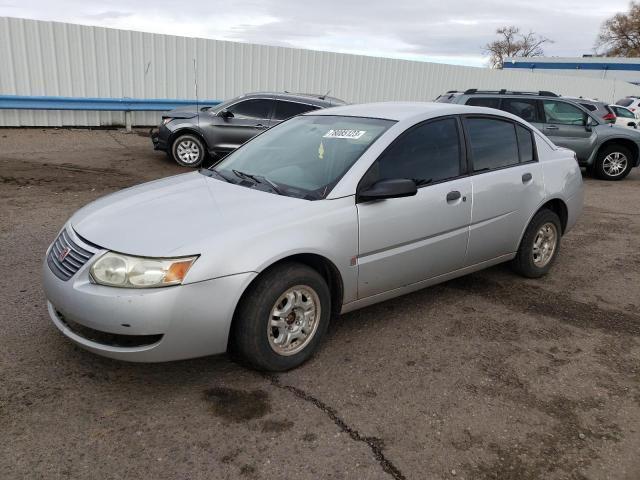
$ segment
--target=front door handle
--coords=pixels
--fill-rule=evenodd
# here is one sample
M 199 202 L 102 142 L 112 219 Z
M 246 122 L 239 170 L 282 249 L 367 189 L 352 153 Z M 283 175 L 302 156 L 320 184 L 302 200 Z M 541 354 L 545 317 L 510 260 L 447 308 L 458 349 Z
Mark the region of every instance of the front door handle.
M 532 179 L 532 174 L 530 173 L 526 173 L 522 175 L 522 181 L 523 183 L 527 183 L 531 181 Z
M 458 191 L 452 191 L 448 193 L 446 197 L 446 201 L 449 203 L 453 202 L 461 198 L 461 193 Z
M 260 124 L 256 124 L 255 127 L 261 129 L 266 129 L 267 127 L 266 125 Z
M 559 127 L 554 125 L 550 125 L 545 128 L 548 130 L 559 130 Z

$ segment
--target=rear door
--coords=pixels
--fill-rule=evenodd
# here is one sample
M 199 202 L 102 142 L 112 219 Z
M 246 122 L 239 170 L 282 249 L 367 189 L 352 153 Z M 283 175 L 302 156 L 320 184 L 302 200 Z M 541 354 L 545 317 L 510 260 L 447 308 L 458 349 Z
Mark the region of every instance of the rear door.
M 383 179 L 406 178 L 415 180 L 419 188 L 416 196 L 375 201 L 366 201 L 357 204 L 359 222 L 358 297 L 362 298 L 405 286 L 461 268 L 464 263 L 468 237 L 468 227 L 471 217 L 471 179 L 465 175 L 464 148 L 462 148 L 461 131 L 457 118 L 447 117 L 426 122 L 413 127 L 400 136 L 375 162 L 359 184 L 361 189 Z
M 275 101 L 270 98 L 252 98 L 239 101 L 225 109 L 233 115 L 227 118 L 217 117 L 217 121 L 207 128 L 212 129 L 208 136 L 206 131 L 205 133 L 209 144 L 210 149 L 219 152 L 228 152 L 238 147 L 251 138 L 269 127 Z
M 586 123 L 589 117 L 588 114 L 577 106 L 567 102 L 556 100 L 546 100 L 541 100 L 543 106 L 544 126 L 542 130 L 556 145 L 570 149 L 576 152 L 579 160 L 584 161 L 590 157 L 597 138 L 595 131 L 586 127 Z
M 273 114 L 271 126 L 294 116 L 314 110 L 320 109 L 318 108 L 320 107 L 312 105 L 296 102 L 280 100 L 276 100 L 274 114 Z
M 502 117 L 480 116 L 466 116 L 464 122 L 472 171 L 473 203 L 466 264 L 468 266 L 491 260 L 516 251 L 522 234 L 531 214 L 535 211 L 544 197 L 544 186 L 542 170 L 537 160 L 533 132 L 518 122 L 514 122 Z
M 511 97 L 513 98 L 503 98 L 501 105 L 501 110 L 508 112 L 519 117 L 535 126 L 537 128 L 541 130 L 545 129 L 545 121 L 542 112 L 542 105 L 539 99 Z

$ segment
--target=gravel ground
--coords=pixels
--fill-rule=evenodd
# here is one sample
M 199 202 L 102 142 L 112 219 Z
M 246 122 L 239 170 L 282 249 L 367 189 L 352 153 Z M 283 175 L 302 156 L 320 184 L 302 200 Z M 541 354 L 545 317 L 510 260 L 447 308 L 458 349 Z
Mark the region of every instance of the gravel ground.
M 164 364 L 129 364 L 100 358 L 71 345 L 48 320 L 39 275 L 44 251 L 71 212 L 101 195 L 138 183 L 184 171 L 153 150 L 142 132 L 127 134 L 121 131 L 0 129 L 0 251 L 7 270 L 0 278 L 0 433 L 0 478 L 86 478 L 221 479 L 225 478 L 490 479 L 639 479 L 640 468 L 640 170 L 618 184 L 586 179 L 586 209 L 577 227 L 564 238 L 560 257 L 549 277 L 525 281 L 501 266 L 345 315 L 333 323 L 325 343 L 314 359 L 296 371 L 269 377 L 244 369 L 222 356 Z

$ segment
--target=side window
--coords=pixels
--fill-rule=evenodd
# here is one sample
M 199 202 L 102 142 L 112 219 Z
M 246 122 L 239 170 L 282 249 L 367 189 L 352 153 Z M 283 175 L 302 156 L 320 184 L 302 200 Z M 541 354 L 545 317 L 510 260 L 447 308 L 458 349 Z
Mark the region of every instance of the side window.
M 499 109 L 500 103 L 500 98 L 482 97 L 472 97 L 467 100 L 466 105 L 472 106 L 476 106 L 492 108 Z
M 470 146 L 474 171 L 489 170 L 517 164 L 519 160 L 518 147 L 515 126 L 512 122 L 488 118 L 472 118 L 465 119 Z
M 538 112 L 538 100 L 511 98 L 504 98 L 502 105 L 502 110 L 506 111 L 519 117 L 528 122 L 536 122 L 541 123 Z
M 310 111 L 319 109 L 318 107 L 294 102 L 282 101 L 277 100 L 276 103 L 276 107 L 274 116 L 274 120 L 284 120 L 297 115 Z
M 625 118 L 630 118 L 635 119 L 635 117 L 632 112 L 623 108 L 620 108 L 612 107 L 615 111 L 615 115 Z
M 551 100 L 544 100 L 543 103 L 545 118 L 546 123 L 565 125 L 583 125 L 586 118 L 586 114 L 576 106 L 563 102 Z
M 446 180 L 460 175 L 461 153 L 460 139 L 456 119 L 452 118 L 447 118 L 440 120 L 432 121 L 413 128 L 406 132 L 391 145 L 378 159 L 366 176 L 365 183 L 370 184 L 381 179 L 405 178 L 412 179 L 419 185 Z
M 516 125 L 516 131 L 518 143 L 520 158 L 520 162 L 529 162 L 535 160 L 534 151 L 534 142 L 532 133 L 527 129 L 519 125 Z
M 227 110 L 234 114 L 234 117 L 244 119 L 268 119 L 273 101 L 266 99 L 249 99 L 235 104 L 227 108 Z

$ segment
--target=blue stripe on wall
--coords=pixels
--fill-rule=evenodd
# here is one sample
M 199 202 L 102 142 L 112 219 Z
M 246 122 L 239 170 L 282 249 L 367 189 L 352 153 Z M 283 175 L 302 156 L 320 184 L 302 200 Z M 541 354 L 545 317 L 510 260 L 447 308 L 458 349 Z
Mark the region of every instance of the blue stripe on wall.
M 205 106 L 213 106 L 221 103 L 221 100 L 200 100 L 166 99 L 143 99 L 121 98 L 94 98 L 72 97 L 38 96 L 0 95 L 0 109 L 27 109 L 50 110 L 74 110 L 97 111 L 167 111 L 182 106 L 194 105 Z
M 640 63 L 634 64 L 602 63 L 590 63 L 568 62 L 546 62 L 524 61 L 521 60 L 514 63 L 510 62 L 505 62 L 504 67 L 506 69 L 551 69 L 574 70 L 595 70 L 630 71 L 640 71 Z

